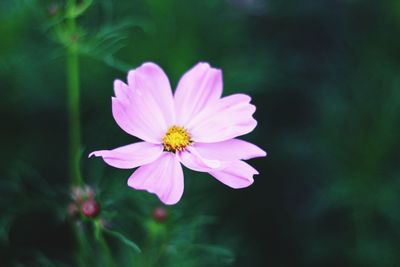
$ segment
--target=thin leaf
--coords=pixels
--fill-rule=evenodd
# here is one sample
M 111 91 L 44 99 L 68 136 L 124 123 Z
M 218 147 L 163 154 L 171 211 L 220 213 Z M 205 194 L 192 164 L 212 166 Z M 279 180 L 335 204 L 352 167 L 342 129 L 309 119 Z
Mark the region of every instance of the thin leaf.
M 104 228 L 103 227 L 104 232 L 114 237 L 120 241 L 124 244 L 133 249 L 135 252 L 140 253 L 141 253 L 141 250 L 137 244 L 131 240 L 127 238 L 122 234 L 118 232 Z
M 223 247 L 211 245 L 196 244 L 191 247 L 196 251 L 203 252 L 207 255 L 210 256 L 214 256 L 222 262 L 228 264 L 233 262 L 235 258 L 233 252 Z
M 93 0 L 84 0 L 82 3 L 76 6 L 72 6 L 71 3 L 70 1 L 67 7 L 66 18 L 75 18 L 81 15 L 90 7 L 93 2 Z

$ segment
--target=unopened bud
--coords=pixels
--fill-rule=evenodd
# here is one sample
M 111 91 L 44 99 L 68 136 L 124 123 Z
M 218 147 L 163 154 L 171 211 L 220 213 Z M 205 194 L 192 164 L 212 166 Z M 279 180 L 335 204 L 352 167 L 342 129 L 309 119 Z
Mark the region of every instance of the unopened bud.
M 92 199 L 88 199 L 82 203 L 81 210 L 82 214 L 87 217 L 94 217 L 99 214 L 100 210 L 100 206 L 99 205 L 96 201 Z
M 79 187 L 75 186 L 71 188 L 71 196 L 74 201 L 79 203 L 80 202 L 82 201 L 83 197 L 82 189 Z
M 58 5 L 55 3 L 51 4 L 47 9 L 47 14 L 51 17 L 52 17 L 58 14 L 59 9 Z
M 78 41 L 79 35 L 76 33 L 74 33 L 70 35 L 70 41 L 74 43 Z
M 93 188 L 94 187 L 89 186 L 85 186 L 84 191 L 86 198 L 91 199 L 93 199 L 95 196 L 95 192 Z
M 79 210 L 78 209 L 77 205 L 74 203 L 70 203 L 67 207 L 67 212 L 70 217 L 75 217 L 78 213 Z
M 162 207 L 157 207 L 153 212 L 153 216 L 154 220 L 158 221 L 156 222 L 161 222 L 165 221 L 168 217 L 168 213 L 166 209 Z

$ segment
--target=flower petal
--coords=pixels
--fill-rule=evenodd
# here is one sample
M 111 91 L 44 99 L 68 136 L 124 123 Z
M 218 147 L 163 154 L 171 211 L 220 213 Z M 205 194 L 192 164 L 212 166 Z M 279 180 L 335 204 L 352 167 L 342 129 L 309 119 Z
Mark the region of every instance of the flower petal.
M 177 125 L 186 125 L 188 121 L 207 105 L 212 103 L 220 98 L 222 94 L 222 74 L 221 70 L 213 68 L 212 69 L 208 63 L 199 63 L 183 75 L 179 82 L 174 96 L 177 116 Z
M 162 144 L 162 137 L 166 130 L 163 126 L 163 120 L 158 112 L 152 113 L 150 108 L 146 107 L 146 100 L 140 100 L 141 96 L 135 97 L 134 102 L 130 101 L 122 100 L 116 98 L 112 98 L 112 110 L 113 116 L 118 125 L 126 132 L 143 140 L 151 143 L 158 144 Z M 157 109 L 154 107 L 153 111 Z
M 168 127 L 175 122 L 175 115 L 173 98 L 172 93 L 168 79 L 160 67 L 152 63 L 146 63 L 136 69 L 132 70 L 128 73 L 128 82 L 129 86 L 117 79 L 114 83 L 114 89 L 116 97 L 112 101 L 112 108 L 114 118 L 118 124 L 124 131 L 141 139 L 153 143 L 161 143 L 162 137 L 165 133 Z
M 179 201 L 184 191 L 184 181 L 182 168 L 175 154 L 168 152 L 164 152 L 157 160 L 149 164 L 139 167 L 131 176 L 128 180 L 128 184 L 129 186 L 139 190 L 144 190 L 157 195 L 162 202 L 168 205 L 173 205 Z
M 117 79 L 117 80 L 114 81 L 114 91 L 116 98 L 121 99 L 128 99 L 129 97 L 129 89 L 128 85 L 123 82 L 122 81 Z
M 216 169 L 221 167 L 221 161 L 217 160 L 213 160 L 207 159 L 203 157 L 198 153 L 194 147 L 191 147 L 177 154 L 180 161 L 184 166 L 195 171 L 205 172 L 209 172 L 211 170 Z
M 230 187 L 236 189 L 247 187 L 251 185 L 254 181 L 253 176 L 259 173 L 253 167 L 246 163 L 238 160 L 232 162 L 223 169 L 209 172 L 210 176 L 211 175 L 221 182 Z
M 160 109 L 161 115 L 164 115 L 165 122 L 167 127 L 168 127 L 175 123 L 175 112 L 173 96 L 170 84 L 168 78 L 162 69 L 157 65 L 153 63 L 149 62 L 143 64 L 136 69 L 129 71 L 128 76 L 128 83 L 130 88 L 138 92 L 142 97 L 143 101 L 149 101 L 148 108 L 152 109 L 156 106 Z
M 253 158 L 266 156 L 266 152 L 257 146 L 251 143 L 238 139 L 232 139 L 220 142 L 212 143 L 194 143 L 193 146 L 195 147 L 199 154 L 208 159 L 214 159 L 224 161 L 242 160 L 247 160 Z
M 111 150 L 102 150 L 93 152 L 89 154 L 89 157 L 94 156 L 98 157 L 102 157 L 105 162 L 110 165 L 117 168 L 126 169 L 136 168 L 136 167 L 150 163 L 157 159 L 161 155 L 163 150 L 163 146 L 144 142 L 136 143 L 124 146 Z
M 240 160 L 228 161 L 216 161 L 220 164 L 217 166 L 210 166 L 208 163 L 215 160 L 210 160 L 203 157 L 198 153 L 192 153 L 188 151 L 181 151 L 178 155 L 181 162 L 184 166 L 192 170 L 202 172 L 207 172 L 221 182 L 233 188 L 243 188 L 248 186 L 253 183 L 253 175 L 258 174 L 257 170 L 245 162 Z
M 193 141 L 198 142 L 210 143 L 224 141 L 251 132 L 256 127 L 257 123 L 255 119 L 252 116 L 255 111 L 255 106 L 249 103 L 251 99 L 249 96 L 242 94 L 236 94 L 222 98 L 205 108 L 193 119 L 190 122 L 187 126 L 187 128 L 191 134 Z
M 253 183 L 253 175 L 258 174 L 257 170 L 245 162 L 237 159 L 238 155 L 240 157 L 251 155 L 255 152 L 259 155 L 263 152 L 262 150 L 249 143 L 243 146 L 251 147 L 251 150 L 241 155 L 236 153 L 235 159 L 231 161 L 223 161 L 222 156 L 224 157 L 227 155 L 219 154 L 208 155 L 209 151 L 203 154 L 211 157 L 209 158 L 221 158 L 221 160 L 211 160 L 201 155 L 200 150 L 205 151 L 204 149 L 197 150 L 197 148 L 192 147 L 189 152 L 188 150 L 178 153 L 179 160 L 186 167 L 192 170 L 202 172 L 207 172 L 221 182 L 232 188 L 241 188 L 249 186 Z M 237 140 L 240 142 L 233 141 L 236 143 L 241 143 L 242 146 L 246 141 Z M 218 165 L 212 164 L 208 164 L 211 162 L 218 162 Z M 229 152 L 227 149 L 225 152 Z

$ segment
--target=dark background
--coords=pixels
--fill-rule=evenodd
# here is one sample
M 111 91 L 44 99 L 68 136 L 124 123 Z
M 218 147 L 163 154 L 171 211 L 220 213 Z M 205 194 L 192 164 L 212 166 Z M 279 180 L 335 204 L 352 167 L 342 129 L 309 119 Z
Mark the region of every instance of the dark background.
M 377 267 L 400 266 L 400 172 L 399 168 L 400 88 L 400 2 L 396 0 L 369 1 L 353 0 L 302 1 L 254 0 L 157 1 L 153 0 L 127 1 L 98 0 L 79 19 L 82 48 L 80 59 L 83 143 L 82 167 L 86 180 L 97 188 L 107 218 L 107 206 L 114 207 L 113 227 L 124 229 L 140 245 L 145 238 L 134 230 L 140 228 L 141 220 L 135 221 L 135 213 L 145 218 L 158 203 L 154 196 L 129 189 L 125 182 L 132 171 L 112 169 L 98 159 L 87 159 L 85 155 L 94 150 L 115 147 L 132 142 L 132 138 L 119 129 L 111 116 L 112 81 L 117 78 L 125 79 L 127 70 L 148 61 L 154 61 L 164 69 L 174 87 L 182 74 L 197 62 L 205 61 L 224 71 L 224 95 L 240 92 L 250 94 L 257 109 L 255 116 L 259 124 L 255 131 L 243 138 L 257 144 L 268 152 L 268 157 L 250 161 L 260 173 L 251 187 L 241 190 L 232 190 L 209 177 L 188 171 L 185 176 L 185 192 L 181 203 L 170 208 L 177 235 L 181 232 L 196 232 L 196 241 L 225 247 L 234 254 L 233 266 L 325 266 L 372 266 Z M 1 0 L 0 6 L 0 114 L 2 125 L 0 132 L 0 266 L 60 266 L 57 261 L 74 266 L 75 241 L 64 212 L 69 200 L 69 186 L 67 166 L 67 134 L 65 50 L 52 30 L 55 14 L 65 7 L 62 1 Z M 204 227 L 184 228 L 188 221 L 201 215 L 211 215 L 213 222 Z M 199 260 L 198 266 L 223 266 L 216 261 L 211 264 L 203 262 L 207 256 L 194 254 Z M 187 263 L 171 263 L 171 266 L 193 266 Z M 120 248 L 111 242 L 112 247 L 116 252 Z

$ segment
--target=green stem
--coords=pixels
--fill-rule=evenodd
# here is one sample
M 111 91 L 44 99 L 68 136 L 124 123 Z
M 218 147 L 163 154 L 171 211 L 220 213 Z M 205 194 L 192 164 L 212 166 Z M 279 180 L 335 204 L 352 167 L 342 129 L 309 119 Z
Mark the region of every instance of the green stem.
M 105 240 L 103 232 L 103 228 L 101 225 L 100 221 L 95 221 L 94 224 L 95 234 L 97 241 L 98 241 L 101 248 L 104 259 L 105 266 L 110 267 L 117 267 L 117 266 L 114 261 L 113 258 L 111 250 L 108 245 L 106 240 Z
M 77 35 L 76 18 L 72 16 L 66 20 L 69 35 L 70 33 L 70 41 L 67 47 L 67 58 L 68 102 L 68 112 L 69 134 L 69 174 L 73 185 L 82 185 L 82 179 L 80 169 L 80 153 L 81 147 L 80 124 L 80 94 L 79 71 L 79 61 Z M 76 3 L 75 0 L 70 0 L 70 8 L 74 8 Z
M 78 250 L 76 254 L 76 260 L 79 267 L 84 267 L 88 266 L 86 264 L 88 261 L 86 253 L 82 253 L 85 252 L 87 249 L 87 242 L 85 238 L 85 235 L 83 231 L 82 226 L 78 223 L 74 223 L 73 226 L 73 231 L 75 232 L 75 236 L 78 244 Z
M 103 236 L 103 234 L 101 234 L 100 243 L 101 246 L 104 254 L 105 262 L 107 262 L 107 267 L 116 267 L 116 264 L 114 263 L 110 248 L 109 247 L 106 241 Z
M 66 47 L 67 58 L 66 59 L 67 83 L 67 101 L 68 123 L 68 166 L 70 181 L 73 186 L 82 186 L 82 180 L 79 163 L 80 159 L 80 107 L 79 99 L 80 97 L 79 74 L 79 63 L 76 19 L 73 15 L 66 19 L 66 25 L 69 37 L 69 41 Z M 74 225 L 74 230 L 78 244 L 77 254 L 76 256 L 77 262 L 80 267 L 85 267 L 87 260 L 84 251 L 87 246 L 85 240 L 85 235 L 79 224 Z M 76 4 L 76 0 L 69 0 L 68 5 L 69 9 L 74 9 Z

